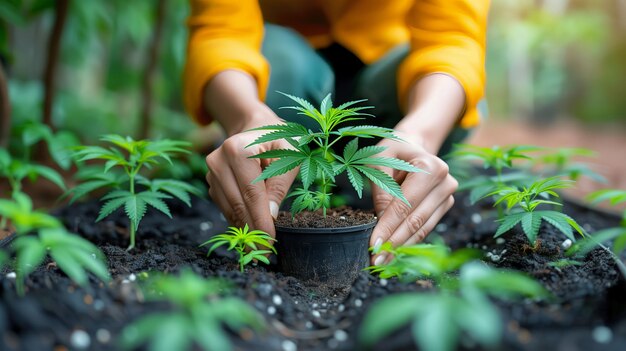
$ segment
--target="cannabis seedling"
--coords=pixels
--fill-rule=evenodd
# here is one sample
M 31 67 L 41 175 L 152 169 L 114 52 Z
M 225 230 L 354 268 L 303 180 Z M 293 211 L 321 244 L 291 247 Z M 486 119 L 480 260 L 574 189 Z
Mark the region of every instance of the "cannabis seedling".
M 144 167 L 149 169 L 164 160 L 171 164 L 171 158 L 178 154 L 190 153 L 185 148 L 190 144 L 182 141 L 164 140 L 153 141 L 145 140 L 135 140 L 117 135 L 106 135 L 100 139 L 113 145 L 107 148 L 96 146 L 79 146 L 74 154 L 78 162 L 90 160 L 101 160 L 106 162 L 96 172 L 89 172 L 81 179 L 85 182 L 70 191 L 73 196 L 73 200 L 90 192 L 103 187 L 114 189 L 100 199 L 106 203 L 102 207 L 96 221 L 102 220 L 119 208 L 123 207 L 130 223 L 130 243 L 128 250 L 134 248 L 136 232 L 140 222 L 147 210 L 148 205 L 171 217 L 170 209 L 163 200 L 175 197 L 191 207 L 190 194 L 201 195 L 195 187 L 180 181 L 169 179 L 159 179 L 151 180 L 142 176 L 140 172 Z M 121 169 L 124 173 L 105 175 L 114 168 Z M 141 185 L 143 190 L 139 189 Z
M 553 210 L 535 210 L 540 205 L 562 206 L 554 200 L 559 197 L 555 190 L 571 187 L 573 182 L 569 180 L 564 180 L 558 177 L 550 177 L 533 183 L 527 187 L 505 186 L 485 196 L 496 196 L 495 206 L 505 202 L 507 211 L 503 218 L 496 220 L 501 223 L 493 237 L 499 237 L 520 223 L 525 234 L 532 245 L 536 248 L 536 241 L 539 229 L 542 221 L 549 223 L 571 240 L 576 241 L 572 228 L 584 237 L 585 232 L 575 220 L 559 211 Z
M 7 150 L 3 148 L 0 148 L 0 178 L 6 178 L 11 189 L 12 194 L 21 192 L 22 181 L 26 178 L 28 178 L 32 181 L 36 181 L 40 176 L 49 180 L 60 188 L 65 190 L 65 185 L 63 179 L 54 169 L 25 160 L 13 158 Z
M 325 216 L 330 203 L 331 189 L 334 185 L 335 177 L 345 172 L 351 184 L 361 198 L 366 178 L 388 193 L 408 204 L 400 187 L 390 175 L 372 166 L 382 166 L 408 172 L 422 172 L 424 171 L 400 159 L 388 157 L 373 157 L 384 151 L 386 147 L 376 146 L 358 147 L 358 139 L 363 138 L 386 138 L 399 140 L 389 128 L 367 125 L 338 127 L 346 122 L 360 120 L 372 115 L 361 112 L 371 107 L 353 107 L 364 100 L 348 102 L 333 108 L 330 94 L 323 99 L 319 110 L 305 99 L 281 93 L 298 104 L 284 108 L 293 109 L 314 121 L 319 129 L 314 131 L 297 122 L 288 122 L 281 124 L 264 126 L 252 130 L 269 132 L 256 139 L 250 146 L 276 140 L 286 140 L 292 148 L 271 150 L 253 156 L 250 158 L 275 159 L 253 182 L 257 182 L 286 173 L 298 167 L 302 185 L 291 192 L 289 196 L 294 198 L 291 208 L 292 216 L 307 209 L 313 211 L 322 208 Z M 340 139 L 351 138 L 340 155 L 333 147 Z M 317 191 L 311 188 L 316 180 L 319 184 Z
M 536 158 L 534 158 L 532 163 L 541 165 L 545 167 L 549 167 L 548 174 L 552 174 L 556 175 L 565 176 L 572 180 L 576 181 L 582 176 L 586 176 L 595 181 L 600 182 L 606 182 L 606 179 L 589 168 L 586 164 L 574 161 L 574 158 L 579 157 L 587 157 L 587 158 L 595 156 L 595 152 L 591 150 L 583 148 L 558 148 L 553 150 L 549 149 L 544 149 L 549 152 Z
M 236 297 L 227 295 L 227 285 L 222 281 L 215 279 L 205 279 L 188 270 L 184 270 L 179 277 L 160 275 L 151 279 L 144 289 L 149 300 L 168 302 L 172 308 L 169 312 L 153 313 L 140 319 L 124 329 L 121 338 L 121 344 L 124 349 L 135 349 L 148 342 L 148 349 L 152 351 L 187 350 L 192 348 L 192 343 L 197 344 L 201 349 L 211 351 L 228 351 L 233 349 L 225 326 L 234 331 L 238 331 L 246 327 L 258 330 L 262 329 L 262 320 L 258 313 L 244 301 Z
M 91 272 L 104 281 L 109 281 L 109 276 L 104 256 L 100 250 L 93 244 L 77 235 L 68 232 L 57 219 L 45 213 L 33 210 L 31 198 L 22 193 L 15 193 L 12 200 L 0 199 L 0 215 L 10 220 L 16 230 L 17 237 L 13 244 L 16 254 L 16 270 L 17 276 L 16 287 L 19 295 L 24 295 L 24 280 L 35 268 L 41 264 L 47 253 L 56 262 L 57 266 L 75 282 L 80 285 L 85 285 L 88 279 L 87 272 Z M 38 235 L 27 235 L 34 232 Z
M 359 331 L 359 341 L 364 347 L 371 348 L 379 341 L 405 325 L 410 324 L 415 343 L 424 351 L 451 351 L 456 349 L 460 335 L 465 334 L 486 348 L 494 347 L 499 343 L 502 333 L 502 322 L 496 306 L 490 301 L 489 295 L 507 299 L 522 296 L 538 298 L 548 295 L 541 285 L 529 278 L 517 272 L 489 268 L 485 265 L 477 262 L 471 262 L 461 267 L 460 276 L 455 283 L 446 284 L 441 291 L 432 293 L 405 293 L 388 296 L 376 302 L 367 313 Z
M 243 228 L 233 227 L 229 227 L 225 233 L 215 235 L 215 236 L 201 245 L 202 246 L 212 244 L 207 255 L 209 255 L 217 248 L 224 245 L 228 245 L 228 250 L 234 250 L 238 253 L 239 257 L 238 261 L 240 266 L 240 271 L 244 272 L 244 266 L 256 259 L 269 265 L 269 261 L 265 255 L 273 252 L 277 254 L 272 242 L 277 241 L 266 233 L 260 230 L 254 230 L 250 231 L 247 223 Z M 268 249 L 259 249 L 259 246 L 267 248 Z

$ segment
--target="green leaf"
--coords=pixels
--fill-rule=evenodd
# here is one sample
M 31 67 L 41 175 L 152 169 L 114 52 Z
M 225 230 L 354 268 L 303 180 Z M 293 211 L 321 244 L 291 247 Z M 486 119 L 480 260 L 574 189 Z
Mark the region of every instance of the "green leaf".
M 343 158 L 345 162 L 349 162 L 354 156 L 354 155 L 358 149 L 358 138 L 354 138 L 354 139 L 347 143 L 344 149 L 343 154 Z
M 521 221 L 522 225 L 522 228 L 525 233 L 531 244 L 535 244 L 541 222 L 541 215 L 533 212 L 528 212 L 523 216 Z
M 346 167 L 348 178 L 350 182 L 360 198 L 362 198 L 362 193 L 364 186 L 364 182 L 363 178 L 360 173 L 353 168 L 351 167 Z
M 136 194 L 140 199 L 144 201 L 149 205 L 155 208 L 165 214 L 170 218 L 172 218 L 170 211 L 166 203 L 161 199 L 166 198 L 172 198 L 169 196 L 158 192 L 150 191 L 146 191 Z
M 31 172 L 49 180 L 55 184 L 62 189 L 66 189 L 63 179 L 56 171 L 48 167 L 39 165 L 31 165 Z
M 317 169 L 316 162 L 313 161 L 310 155 L 306 158 L 305 158 L 302 163 L 300 167 L 300 174 L 304 189 L 308 189 L 315 180 L 317 175 Z
M 455 308 L 454 303 L 455 299 L 443 295 L 432 297 L 428 306 L 421 315 L 416 316 L 415 320 L 412 327 L 413 335 L 417 344 L 419 345 L 421 350 L 440 351 L 450 351 L 454 350 L 459 336 L 459 332 L 457 324 L 452 322 Z
M 304 137 L 311 134 L 307 128 L 300 124 L 292 122 L 288 122 L 284 124 L 270 125 L 257 128 L 250 129 L 249 131 L 258 131 L 267 130 L 272 131 L 259 137 L 253 142 L 246 146 L 246 148 L 255 145 L 261 144 L 266 142 L 285 139 L 292 138 Z
M 373 168 L 365 166 L 355 166 L 353 167 L 362 173 L 371 181 L 378 186 L 384 191 L 401 200 L 406 204 L 410 206 L 410 203 L 406 199 L 402 193 L 400 186 L 396 183 L 394 179 L 386 173 L 380 170 Z
M 125 198 L 124 208 L 126 213 L 132 224 L 135 228 L 136 231 L 139 227 L 139 223 L 145 214 L 147 209 L 146 202 L 136 194 Z
M 125 197 L 121 197 L 119 198 L 111 199 L 104 204 L 100 210 L 99 215 L 96 220 L 96 222 L 98 222 L 110 215 L 112 212 L 119 208 L 126 202 L 127 198 Z
M 395 158 L 387 157 L 366 157 L 353 162 L 356 164 L 371 165 L 377 165 L 408 172 L 417 172 L 428 173 L 426 171 L 416 167 L 406 161 Z
M 46 254 L 46 249 L 40 242 L 38 237 L 24 236 L 20 236 L 15 239 L 14 246 L 16 250 L 17 272 L 22 278 L 25 277 L 35 270 L 42 262 Z
M 501 223 L 496 232 L 494 237 L 498 237 L 507 232 L 520 222 L 524 216 L 526 212 L 520 212 L 518 213 L 514 213 L 506 215 L 503 219 L 497 221 Z
M 405 293 L 390 295 L 374 303 L 366 315 L 361 325 L 359 332 L 359 340 L 362 345 L 369 346 L 373 346 L 376 342 L 381 340 L 408 323 L 412 320 L 415 314 L 425 309 L 430 301 L 428 297 L 424 295 Z
M 402 140 L 393 133 L 393 129 L 386 128 L 377 126 L 367 125 L 362 125 L 360 126 L 353 126 L 340 128 L 336 131 L 331 133 L 343 137 L 356 136 L 354 137 L 368 138 L 377 137 L 381 138 L 397 140 Z
M 573 230 L 567 220 L 569 217 L 559 212 L 553 211 L 536 211 L 536 215 L 541 216 L 541 218 L 552 225 L 558 230 L 563 233 L 566 237 L 573 241 L 577 241 L 576 240 L 573 234 Z
M 268 165 L 256 179 L 254 179 L 252 183 L 255 183 L 273 177 L 284 174 L 294 169 L 298 166 L 304 161 L 305 157 L 304 155 L 300 155 L 297 157 L 284 157 L 274 161 Z

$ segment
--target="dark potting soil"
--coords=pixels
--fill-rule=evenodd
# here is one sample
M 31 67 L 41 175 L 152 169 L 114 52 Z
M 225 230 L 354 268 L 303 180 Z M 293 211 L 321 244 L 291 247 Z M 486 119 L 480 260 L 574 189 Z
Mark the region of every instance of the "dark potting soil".
M 326 217 L 321 210 L 313 212 L 302 212 L 292 217 L 291 212 L 281 211 L 277 217 L 276 224 L 283 227 L 300 228 L 338 228 L 366 224 L 374 222 L 376 218 L 374 211 L 370 210 L 354 209 L 345 206 L 339 208 L 327 210 Z
M 262 265 L 249 267 L 241 274 L 233 255 L 222 250 L 207 259 L 205 249 L 197 246 L 227 226 L 215 205 L 205 200 L 194 199 L 192 209 L 176 203 L 171 203 L 173 220 L 153 210 L 147 213 L 138 232 L 136 249 L 127 253 L 128 237 L 126 221 L 120 211 L 99 223 L 94 223 L 99 207 L 96 201 L 72 205 L 57 212 L 68 228 L 100 246 L 106 255 L 113 280 L 105 285 L 91 277 L 89 286 L 77 287 L 51 262 L 46 262 L 26 279 L 26 296 L 20 298 L 15 295 L 15 281 L 3 271 L 0 282 L 0 350 L 79 350 L 77 342 L 82 340 L 88 350 L 119 350 L 116 339 L 124 326 L 143 315 L 168 308 L 164 304 L 144 301 L 137 274 L 148 271 L 177 272 L 186 266 L 205 277 L 220 277 L 230 280 L 235 288 L 233 293 L 247 301 L 262 314 L 266 322 L 266 331 L 257 335 L 247 331 L 231 335 L 238 350 L 360 350 L 356 344 L 359 325 L 371 304 L 385 296 L 401 292 L 430 290 L 430 283 L 404 284 L 393 279 L 383 280 L 362 272 L 351 286 L 341 288 L 311 287 Z M 495 266 L 523 270 L 538 280 L 557 297 L 553 303 L 527 300 L 517 303 L 498 302 L 505 324 L 502 350 L 626 350 L 626 286 L 609 255 L 599 249 L 590 252 L 581 265 L 555 269 L 548 264 L 564 257 L 561 247 L 564 237 L 547 224 L 540 231 L 541 247 L 535 251 L 528 249 L 523 233 L 516 229 L 497 240 L 492 238 L 495 228 L 490 205 L 469 206 L 467 198 L 460 193 L 455 206 L 434 231 L 454 248 L 478 247 L 490 254 L 484 260 Z M 564 209 L 589 231 L 616 225 L 618 219 L 585 208 L 569 205 Z M 415 350 L 409 328 L 404 328 L 377 345 L 374 350 Z M 602 339 L 603 327 L 607 327 L 613 337 Z M 465 340 L 461 349 L 475 349 L 474 345 Z

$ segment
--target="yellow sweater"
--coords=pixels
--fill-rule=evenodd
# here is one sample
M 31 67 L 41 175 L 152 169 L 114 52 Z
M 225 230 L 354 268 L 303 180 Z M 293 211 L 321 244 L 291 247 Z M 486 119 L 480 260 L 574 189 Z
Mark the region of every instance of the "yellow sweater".
M 260 0 L 191 0 L 191 14 L 188 20 L 189 32 L 187 59 L 184 74 L 184 102 L 187 110 L 200 123 L 208 123 L 211 119 L 202 111 L 202 91 L 206 83 L 216 74 L 227 69 L 238 69 L 246 72 L 255 78 L 260 98 L 265 99 L 270 67 L 260 51 L 263 35 L 263 25 L 265 21 L 294 28 L 306 37 L 314 47 L 319 48 L 337 42 L 353 52 L 366 64 L 374 62 L 398 44 L 409 42 L 412 49 L 398 70 L 398 95 L 400 105 L 406 108 L 407 94 L 412 84 L 422 76 L 436 72 L 449 74 L 459 81 L 466 93 L 466 109 L 460 123 L 464 127 L 475 126 L 479 121 L 476 105 L 484 94 L 485 74 L 484 64 L 486 28 L 489 0 Z

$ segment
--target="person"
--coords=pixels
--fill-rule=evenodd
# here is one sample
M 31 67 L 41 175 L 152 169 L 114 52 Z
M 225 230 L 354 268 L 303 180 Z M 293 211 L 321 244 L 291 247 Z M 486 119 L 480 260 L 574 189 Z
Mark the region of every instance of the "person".
M 379 220 L 372 233 L 370 244 L 376 247 L 389 240 L 396 246 L 419 242 L 432 230 L 453 204 L 457 182 L 449 173 L 447 165 L 437 155 L 479 123 L 480 118 L 477 106 L 484 93 L 486 25 L 489 1 L 473 0 L 350 0 L 306 1 L 284 0 L 255 1 L 251 0 L 191 0 L 191 13 L 188 19 L 189 35 L 184 80 L 184 101 L 187 111 L 202 125 L 217 120 L 228 135 L 223 144 L 207 156 L 209 193 L 231 224 L 249 226 L 274 234 L 273 218 L 296 176 L 296 171 L 261 182 L 252 183 L 266 165 L 263 161 L 247 157 L 271 149 L 289 147 L 282 140 L 251 147 L 244 147 L 264 133 L 247 130 L 260 126 L 281 123 L 283 119 L 298 118 L 277 109 L 288 102 L 277 90 L 305 98 L 317 105 L 328 92 L 336 92 L 342 98 L 368 99 L 368 105 L 374 106 L 373 114 L 381 117 L 381 124 L 390 124 L 405 143 L 384 139 L 377 144 L 387 147 L 381 156 L 400 158 L 429 172 L 407 174 L 384 169 L 398 181 L 411 207 L 372 186 L 373 205 Z M 390 258 L 383 255 L 372 257 L 372 263 L 379 264 Z

